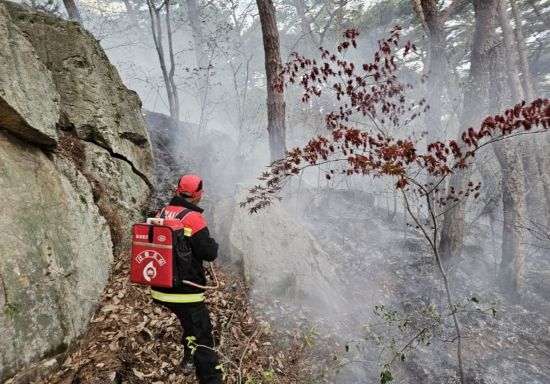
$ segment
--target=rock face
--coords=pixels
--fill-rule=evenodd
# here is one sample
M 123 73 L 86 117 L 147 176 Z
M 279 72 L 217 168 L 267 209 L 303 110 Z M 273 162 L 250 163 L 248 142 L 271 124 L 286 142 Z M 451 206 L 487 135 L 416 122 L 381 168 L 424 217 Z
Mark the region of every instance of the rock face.
M 39 361 L 47 361 L 63 352 L 87 327 L 107 280 L 115 249 L 126 245 L 131 223 L 141 219 L 141 208 L 149 194 L 154 164 L 147 126 L 141 112 L 141 104 L 135 93 L 126 89 L 95 39 L 77 24 L 46 15 L 30 8 L 0 0 L 0 140 L 0 194 L 3 200 L 0 215 L 0 337 L 0 381 L 15 375 L 15 383 L 30 382 L 29 375 Z
M 33 47 L 18 27 L 12 23 L 6 7 L 0 2 L 0 57 L 0 118 L 0 126 L 14 132 L 28 140 L 41 144 L 52 145 L 57 142 L 56 124 L 59 119 L 59 111 L 58 104 L 59 96 L 54 84 L 51 74 L 39 59 Z
M 70 341 L 85 329 L 97 299 L 107 281 L 110 263 L 113 257 L 112 244 L 109 228 L 94 202 L 90 185 L 74 164 L 64 158 L 55 156 L 50 159 L 39 149 L 31 147 L 18 139 L 2 134 L 0 138 L 0 188 L 4 201 L 0 216 L 0 230 L 4 240 L 0 242 L 0 273 L 1 285 L 0 304 L 3 310 L 0 314 L 0 335 L 3 347 L 0 353 L 0 369 L 3 377 L 10 375 L 43 356 L 65 348 Z
M 94 37 L 76 23 L 55 18 L 47 14 L 9 2 L 1 3 L 5 5 L 11 17 L 11 21 L 27 38 L 34 48 L 36 54 L 49 70 L 59 92 L 60 124 L 64 127 L 73 128 L 80 139 L 95 142 L 115 154 L 124 157 L 147 179 L 152 179 L 154 165 L 147 128 L 141 110 L 141 103 L 136 93 L 125 88 L 116 70 L 109 62 L 107 57 Z
M 154 189 L 148 207 L 148 213 L 152 214 L 169 201 L 177 184 L 178 179 L 183 174 L 192 172 L 197 173 L 196 171 L 191 171 L 190 159 L 183 158 L 178 154 L 189 145 L 184 145 L 177 148 L 176 143 L 179 137 L 190 140 L 192 139 L 190 132 L 192 127 L 186 123 L 180 122 L 176 125 L 173 124 L 168 116 L 156 112 L 146 111 L 146 120 L 150 128 L 150 136 L 156 162 L 154 180 Z
M 242 263 L 247 281 L 251 286 L 253 293 L 269 296 L 281 296 L 299 299 L 303 303 L 307 303 L 313 310 L 325 308 L 328 303 L 334 304 L 342 301 L 334 294 L 340 290 L 335 268 L 330 262 L 328 256 L 304 227 L 295 222 L 278 202 L 254 215 L 250 215 L 246 209 L 240 208 L 239 203 L 244 200 L 248 190 L 244 185 L 238 185 L 235 195 L 235 202 L 229 238 L 231 260 Z

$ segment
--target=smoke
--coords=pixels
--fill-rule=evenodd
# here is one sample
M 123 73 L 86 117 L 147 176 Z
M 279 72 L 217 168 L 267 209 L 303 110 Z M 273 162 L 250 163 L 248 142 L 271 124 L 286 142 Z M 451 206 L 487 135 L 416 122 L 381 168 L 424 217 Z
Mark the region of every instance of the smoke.
M 128 87 L 138 92 L 147 111 L 157 152 L 157 193 L 153 205 L 163 202 L 181 172 L 201 173 L 205 181 L 207 217 L 226 254 L 232 246 L 229 234 L 234 209 L 238 209 L 234 194 L 237 183 L 254 181 L 269 162 L 265 108 L 266 90 L 261 33 L 252 1 L 232 9 L 225 3 L 201 5 L 201 25 L 204 29 L 203 53 L 209 58 L 208 68 L 197 68 L 194 38 L 183 4 L 173 5 L 174 46 L 182 123 L 177 129 L 168 130 L 169 122 L 155 113 L 169 114 L 168 102 L 156 50 L 152 40 L 148 9 L 142 4 L 130 10 L 115 2 L 105 9 L 100 2 L 80 2 L 85 25 L 97 37 Z M 294 295 L 287 308 L 310 309 L 317 316 L 310 322 L 329 336 L 317 347 L 328 355 L 335 354 L 340 362 L 357 361 L 345 365 L 333 382 L 375 382 L 380 366 L 394 358 L 392 346 L 398 350 L 433 318 L 421 311 L 432 304 L 439 313 L 446 310 L 445 292 L 429 246 L 407 216 L 402 199 L 396 194 L 392 180 L 356 176 L 325 178 L 326 168 L 316 167 L 293 179 L 283 193 L 283 206 L 294 221 L 307 230 L 327 255 L 336 273 L 332 286 L 339 301 L 319 311 L 305 296 Z M 543 382 L 549 381 L 550 332 L 545 321 L 550 310 L 547 298 L 550 294 L 550 259 L 542 241 L 530 246 L 525 264 L 525 291 L 521 304 L 511 302 L 499 292 L 510 282 L 499 280 L 503 226 L 501 191 L 506 187 L 494 152 L 489 148 L 478 156 L 472 180 L 483 182 L 482 198 L 470 201 L 466 214 L 467 230 L 463 255 L 447 265 L 454 298 L 469 309 L 459 315 L 465 334 L 465 364 L 472 382 L 498 383 Z M 280 9 L 281 42 L 283 62 L 293 50 L 309 53 L 319 61 L 316 43 L 332 49 L 345 29 L 360 24 L 359 50 L 349 52 L 345 59 L 357 63 L 368 62 L 378 42 L 395 23 L 404 25 L 405 38 L 415 41 L 420 53 L 403 63 L 399 78 L 415 87 L 406 94 L 412 101 L 426 98 L 432 81 L 445 85 L 440 98 L 441 126 L 427 126 L 424 117 L 394 130 L 404 137 L 415 134 L 420 145 L 427 143 L 423 132 L 428 130 L 431 138 L 445 140 L 458 135 L 462 105 L 468 71 L 468 36 L 472 35 L 473 13 L 470 8 L 461 15 L 466 22 L 452 21 L 454 46 L 449 55 L 455 69 L 452 79 L 435 78 L 438 68 L 428 71 L 423 62 L 429 45 L 409 2 L 391 1 L 344 8 L 339 25 L 313 31 L 314 41 L 302 30 L 296 8 L 283 4 Z M 453 382 L 456 378 L 456 346 L 449 316 L 428 332 L 432 337 L 412 343 L 415 349 L 406 352 L 404 364 L 392 366 L 393 372 L 414 382 Z M 302 145 L 313 135 L 324 133 L 324 115 L 338 104 L 329 92 L 307 104 L 301 103 L 301 91 L 296 87 L 285 88 L 289 148 Z M 395 311 L 400 320 L 408 314 L 413 318 L 407 329 L 399 330 L 399 321 L 388 321 L 388 311 L 372 312 L 379 305 Z M 497 302 L 498 318 L 480 312 L 465 299 L 475 297 L 486 307 Z M 329 17 L 321 8 L 308 10 L 328 23 Z M 278 322 L 287 326 L 293 317 L 291 310 Z M 263 241 L 266 248 L 272 242 L 268 233 Z M 471 120 L 481 122 L 485 116 L 476 115 Z M 263 300 L 282 300 L 274 295 Z M 530 226 L 530 218 L 525 218 L 523 225 Z M 541 175 L 526 175 L 527 180 Z

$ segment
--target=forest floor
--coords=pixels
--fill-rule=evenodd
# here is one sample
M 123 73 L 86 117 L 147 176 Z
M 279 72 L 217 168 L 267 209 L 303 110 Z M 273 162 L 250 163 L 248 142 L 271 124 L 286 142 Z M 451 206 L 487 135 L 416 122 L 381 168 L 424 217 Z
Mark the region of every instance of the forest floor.
M 115 263 L 110 281 L 103 294 L 99 308 L 84 336 L 69 351 L 65 360 L 58 369 L 45 378 L 34 383 L 83 383 L 87 384 L 112 383 L 192 384 L 197 382 L 193 374 L 185 376 L 180 367 L 183 352 L 181 344 L 181 328 L 176 317 L 162 307 L 154 304 L 151 300 L 147 288 L 130 284 L 128 276 L 128 254 Z M 239 276 L 222 267 L 219 275 L 222 286 L 218 291 L 207 294 L 207 303 L 210 309 L 220 359 L 224 364 L 225 383 L 245 384 L 273 383 L 278 384 L 309 383 L 315 359 L 306 339 L 298 331 L 294 334 L 276 332 L 262 316 L 254 313 L 249 303 L 247 287 Z
M 394 360 L 394 349 L 401 350 L 420 329 L 434 321 L 425 310 L 431 303 L 445 318 L 441 325 L 431 330 L 431 338 L 424 343 L 412 344 L 402 365 L 399 360 L 391 368 L 396 382 L 409 383 L 442 384 L 458 383 L 456 356 L 455 330 L 447 311 L 448 304 L 443 284 L 438 275 L 429 246 L 413 227 L 406 226 L 402 215 L 391 216 L 389 211 L 381 207 L 368 206 L 368 194 L 351 191 L 315 191 L 286 202 L 293 217 L 313 235 L 334 265 L 344 266 L 336 271 L 344 288 L 341 295 L 348 304 L 334 318 L 341 319 L 340 340 L 350 343 L 349 353 L 339 352 L 340 360 L 356 362 L 345 367 L 338 377 L 337 383 L 379 382 L 379 369 L 385 363 Z M 476 222 L 471 225 L 462 256 L 454 261 L 447 270 L 456 304 L 462 305 L 458 315 L 462 327 L 463 343 L 463 355 L 469 383 L 500 384 L 512 384 L 524 382 L 543 384 L 550 383 L 550 328 L 547 323 L 550 310 L 550 254 L 547 249 L 531 247 L 525 263 L 525 292 L 519 304 L 509 300 L 499 287 L 496 259 L 500 259 L 500 250 L 492 245 L 502 243 L 500 237 L 491 242 L 492 231 L 489 223 Z M 400 327 L 395 318 L 412 320 L 407 327 Z M 380 316 L 374 310 L 381 305 L 391 310 Z

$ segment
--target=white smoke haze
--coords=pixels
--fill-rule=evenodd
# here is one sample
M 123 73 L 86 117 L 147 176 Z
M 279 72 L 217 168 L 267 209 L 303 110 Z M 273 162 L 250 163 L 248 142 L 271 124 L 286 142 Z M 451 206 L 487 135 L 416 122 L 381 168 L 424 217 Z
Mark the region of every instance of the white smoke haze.
M 285 212 L 284 223 L 301 227 L 328 258 L 331 292 L 303 292 L 297 279 L 317 272 L 301 270 L 277 275 L 288 277 L 274 284 L 271 297 L 263 287 L 257 297 L 253 281 L 251 290 L 259 305 L 257 311 L 283 329 L 294 322 L 304 331 L 315 327 L 321 334 L 315 351 L 327 358 L 337 357 L 328 380 L 337 383 L 370 383 L 379 380 L 379 366 L 394 359 L 392 346 L 399 351 L 417 331 L 434 320 L 425 311 L 430 304 L 440 313 L 447 309 L 446 295 L 429 246 L 412 224 L 392 179 L 353 176 L 326 178 L 326 167 L 312 168 L 292 180 L 282 193 L 283 201 L 277 208 Z M 170 152 L 170 159 L 157 160 L 159 184 L 155 204 L 166 198 L 179 173 L 191 172 L 203 175 L 207 192 L 204 203 L 213 233 L 222 245 L 222 259 L 243 268 L 243 263 L 232 257 L 235 246 L 230 234 L 239 200 L 234 196 L 240 182 L 250 186 L 270 162 L 267 138 L 266 87 L 262 38 L 255 2 L 221 1 L 199 3 L 203 40 L 199 42 L 209 66 L 198 69 L 194 38 L 184 0 L 172 4 L 172 22 L 176 68 L 175 77 L 180 96 L 180 127 L 167 130 L 168 120 L 157 114 L 169 114 L 167 95 L 153 41 L 147 2 L 86 0 L 78 2 L 85 26 L 98 39 L 128 87 L 138 92 L 147 113 L 153 139 L 160 137 L 156 150 Z M 528 249 L 525 266 L 525 292 L 520 304 L 509 301 L 500 293 L 498 276 L 501 254 L 503 223 L 501 193 L 505 186 L 494 152 L 488 148 L 477 155 L 472 180 L 483 183 L 481 197 L 468 203 L 463 255 L 449 264 L 448 272 L 455 301 L 460 304 L 475 296 L 485 309 L 496 303 L 497 317 L 476 310 L 476 303 L 468 302 L 468 310 L 460 314 L 464 335 L 464 359 L 469 383 L 550 383 L 550 330 L 547 319 L 550 312 L 550 244 L 530 236 L 524 242 Z M 430 75 L 424 65 L 428 42 L 409 1 L 348 1 L 340 25 L 314 32 L 314 42 L 302 29 L 296 9 L 290 2 L 277 3 L 283 62 L 293 50 L 318 58 L 317 44 L 332 50 L 347 26 L 359 28 L 358 50 L 348 52 L 345 58 L 356 63 L 370 62 L 377 40 L 384 38 L 395 23 L 403 25 L 403 40 L 413 40 L 419 51 L 401 63 L 400 80 L 415 86 L 406 96 L 417 101 L 427 97 Z M 475 22 L 472 6 L 447 23 L 449 41 L 457 42 L 450 50 L 456 87 L 441 94 L 442 127 L 425 127 L 424 115 L 407 126 L 395 127 L 396 134 L 405 137 L 415 134 L 421 146 L 427 144 L 423 134 L 428 129 L 435 139 L 446 140 L 457 137 L 465 84 L 470 70 L 469 51 Z M 458 383 L 454 329 L 449 316 L 427 331 L 424 343 L 413 342 L 414 350 L 405 354 L 405 363 L 392 366 L 393 376 L 403 383 Z M 288 148 L 304 145 L 311 136 L 325 133 L 323 116 L 337 105 L 329 91 L 307 104 L 301 103 L 301 89 L 291 86 L 285 90 Z M 261 261 L 267 249 L 283 249 L 276 266 L 284 262 L 297 263 L 295 249 L 272 243 L 275 236 L 266 235 L 246 258 Z M 548 96 L 550 76 L 537 59 L 532 66 L 537 71 L 537 96 Z M 548 30 L 530 34 L 528 44 L 548 39 Z M 321 5 L 313 4 L 308 11 L 329 20 Z M 391 322 L 391 314 L 378 307 L 379 315 L 372 313 L 379 304 L 398 312 Z M 397 329 L 408 313 L 412 319 L 404 333 Z M 540 56 L 549 56 L 548 48 L 542 45 Z M 57 4 L 56 12 L 64 14 L 63 4 Z M 322 296 L 334 298 L 326 301 L 316 301 Z M 523 224 L 532 227 L 527 217 Z M 482 122 L 482 114 L 473 120 Z

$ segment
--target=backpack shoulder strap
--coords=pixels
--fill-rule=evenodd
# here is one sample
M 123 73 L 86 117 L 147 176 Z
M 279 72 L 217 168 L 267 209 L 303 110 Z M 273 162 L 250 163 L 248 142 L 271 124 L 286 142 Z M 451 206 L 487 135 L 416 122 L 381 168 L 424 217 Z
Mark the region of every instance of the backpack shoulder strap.
M 193 211 L 190 209 L 183 209 L 177 216 L 176 214 L 176 218 L 180 220 L 184 220 L 182 219 L 189 213 Z

